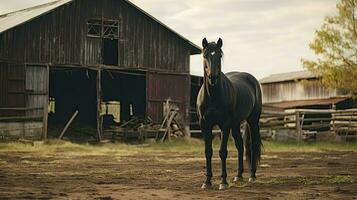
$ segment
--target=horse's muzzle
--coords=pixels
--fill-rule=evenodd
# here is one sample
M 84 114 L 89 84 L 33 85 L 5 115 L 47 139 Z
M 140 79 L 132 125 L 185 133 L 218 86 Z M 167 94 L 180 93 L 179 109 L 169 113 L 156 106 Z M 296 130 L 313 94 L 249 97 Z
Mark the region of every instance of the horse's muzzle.
M 217 84 L 218 80 L 218 76 L 214 75 L 210 76 L 209 77 L 209 84 L 213 86 Z

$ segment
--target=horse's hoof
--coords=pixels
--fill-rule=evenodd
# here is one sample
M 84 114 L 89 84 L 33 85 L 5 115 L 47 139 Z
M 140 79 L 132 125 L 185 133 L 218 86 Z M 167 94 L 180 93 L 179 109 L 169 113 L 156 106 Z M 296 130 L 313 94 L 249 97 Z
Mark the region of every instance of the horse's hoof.
M 234 176 L 233 182 L 243 182 L 243 177 L 241 176 L 236 176 L 235 178 Z
M 229 188 L 229 185 L 226 183 L 221 183 L 219 186 L 219 190 L 225 190 Z
M 205 190 L 209 190 L 213 188 L 211 183 L 203 183 L 201 187 L 201 189 Z
M 247 182 L 251 183 L 254 183 L 256 180 L 257 179 L 252 177 L 248 179 L 250 180 Z

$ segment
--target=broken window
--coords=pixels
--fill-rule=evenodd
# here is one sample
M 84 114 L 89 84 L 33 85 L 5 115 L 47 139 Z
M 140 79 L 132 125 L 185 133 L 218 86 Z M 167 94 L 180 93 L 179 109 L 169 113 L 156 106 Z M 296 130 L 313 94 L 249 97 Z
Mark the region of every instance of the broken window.
M 87 35 L 93 37 L 101 37 L 102 29 L 102 21 L 97 19 L 91 19 L 93 20 L 88 20 L 87 25 Z
M 119 23 L 118 21 L 106 20 L 108 21 L 103 21 L 103 37 L 106 38 L 118 38 L 119 36 Z
M 91 19 L 87 21 L 87 36 L 94 37 L 111 38 L 111 39 L 115 38 L 119 38 L 119 21 L 117 20 L 107 20 L 95 19 Z

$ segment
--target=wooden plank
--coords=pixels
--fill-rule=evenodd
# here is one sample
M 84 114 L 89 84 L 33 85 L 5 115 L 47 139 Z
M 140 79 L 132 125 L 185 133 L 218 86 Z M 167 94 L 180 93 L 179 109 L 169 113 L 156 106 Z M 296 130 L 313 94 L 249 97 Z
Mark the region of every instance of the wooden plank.
M 16 116 L 4 117 L 0 117 L 0 121 L 7 120 L 39 120 L 43 118 L 42 114 L 41 116 Z
M 58 139 L 62 139 L 63 136 L 69 127 L 70 125 L 78 114 L 79 113 L 78 110 L 76 110 L 70 119 L 67 123 L 63 130 L 62 131 Z
M 45 84 L 47 85 L 45 85 L 46 91 L 46 99 L 44 104 L 44 108 L 43 125 L 43 136 L 44 140 L 47 140 L 48 124 L 48 107 L 49 91 L 49 67 L 47 64 L 46 73 L 47 79 L 45 80 L 47 80 Z
M 42 107 L 11 107 L 5 108 L 7 107 L 2 107 L 1 106 L 0 111 L 2 110 L 11 111 L 26 111 L 37 110 L 41 110 L 44 108 Z
M 97 72 L 96 84 L 96 88 L 97 106 L 97 139 L 99 143 L 101 141 L 102 129 L 102 122 L 100 113 L 101 109 L 101 92 L 101 69 L 98 69 Z

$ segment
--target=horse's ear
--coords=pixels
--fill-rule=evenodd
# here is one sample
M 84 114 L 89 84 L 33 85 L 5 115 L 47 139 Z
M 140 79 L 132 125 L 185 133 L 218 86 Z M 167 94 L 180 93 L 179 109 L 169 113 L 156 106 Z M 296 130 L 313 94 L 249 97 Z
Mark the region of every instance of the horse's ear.
M 208 42 L 206 38 L 205 38 L 202 40 L 202 44 L 203 48 L 206 48 L 208 46 Z
M 221 38 L 219 38 L 217 42 L 217 45 L 220 49 L 223 45 L 223 42 Z

